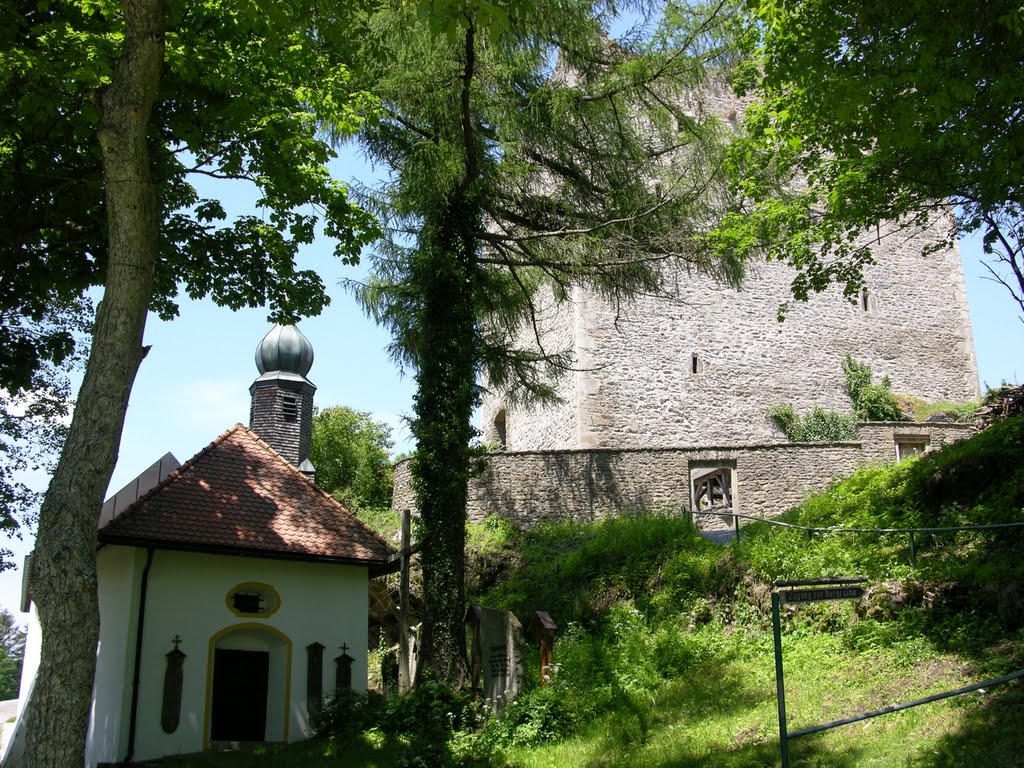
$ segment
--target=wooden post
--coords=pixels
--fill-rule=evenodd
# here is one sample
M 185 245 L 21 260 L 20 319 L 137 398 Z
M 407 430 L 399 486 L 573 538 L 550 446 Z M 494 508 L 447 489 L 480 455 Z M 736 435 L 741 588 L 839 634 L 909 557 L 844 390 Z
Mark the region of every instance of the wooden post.
M 354 660 L 347 652 L 348 648 L 347 644 L 343 644 L 340 648 L 343 653 L 335 658 L 336 666 L 336 691 L 350 690 L 352 686 L 352 664 Z
M 553 663 L 553 645 L 557 626 L 548 613 L 543 611 L 536 611 L 531 621 L 528 631 L 530 635 L 538 638 L 540 642 L 540 658 L 539 681 L 541 686 L 546 685 L 550 680 L 549 668 Z
M 408 604 L 409 596 L 409 574 L 411 551 L 411 511 L 407 509 L 402 511 L 400 554 L 399 644 L 399 693 L 403 693 L 410 689 L 412 682 L 410 678 L 409 649 Z
M 309 718 L 316 719 L 322 707 L 323 699 L 323 653 L 326 647 L 317 641 L 306 646 L 307 658 L 306 701 Z

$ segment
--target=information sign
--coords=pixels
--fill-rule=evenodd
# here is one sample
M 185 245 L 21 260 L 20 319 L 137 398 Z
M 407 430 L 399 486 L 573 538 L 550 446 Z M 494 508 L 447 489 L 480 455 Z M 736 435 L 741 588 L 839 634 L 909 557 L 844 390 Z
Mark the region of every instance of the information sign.
M 780 598 L 783 603 L 805 603 L 853 599 L 860 599 L 864 593 L 864 589 L 859 586 L 836 586 L 834 587 L 782 591 L 778 592 Z

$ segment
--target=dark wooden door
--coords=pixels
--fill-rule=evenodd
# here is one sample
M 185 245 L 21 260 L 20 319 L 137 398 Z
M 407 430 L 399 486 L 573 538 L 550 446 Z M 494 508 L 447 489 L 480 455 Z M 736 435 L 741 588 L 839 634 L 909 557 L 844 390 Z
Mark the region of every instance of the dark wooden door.
M 269 652 L 257 651 L 215 649 L 211 721 L 211 741 L 261 741 L 265 739 L 268 692 Z

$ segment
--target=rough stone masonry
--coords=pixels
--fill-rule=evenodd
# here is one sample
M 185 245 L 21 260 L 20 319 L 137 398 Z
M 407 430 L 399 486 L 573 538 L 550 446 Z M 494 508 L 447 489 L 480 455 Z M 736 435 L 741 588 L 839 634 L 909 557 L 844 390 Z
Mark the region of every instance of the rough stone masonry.
M 961 425 L 861 424 L 855 443 L 790 445 L 765 415 L 770 406 L 788 401 L 801 413 L 815 405 L 851 413 L 841 363 L 847 353 L 871 367 L 877 379 L 889 376 L 894 390 L 934 401 L 963 401 L 978 397 L 978 374 L 959 250 L 944 244 L 952 222 L 939 215 L 928 225 L 885 223 L 863 237 L 871 241 L 876 263 L 865 268 L 864 292 L 852 302 L 836 287 L 791 305 L 783 323 L 777 320 L 778 308 L 791 299 L 792 268 L 778 263 L 752 265 L 742 290 L 726 287 L 697 271 L 667 273 L 665 295 L 641 297 L 623 310 L 584 288 L 576 288 L 567 302 L 539 307 L 539 330 L 545 349 L 569 352 L 576 365 L 555 383 L 562 402 L 548 407 L 514 408 L 484 382 L 481 431 L 485 440 L 502 442 L 506 451 L 491 458 L 487 471 L 471 481 L 469 511 L 473 519 L 492 512 L 525 522 L 554 518 L 594 519 L 629 506 L 672 507 L 691 503 L 691 473 L 717 465 L 731 469 L 735 509 L 752 514 L 776 515 L 867 461 L 889 460 L 963 436 Z M 725 89 L 709 89 L 694 108 L 732 120 L 741 106 Z M 395 506 L 412 507 L 401 466 L 396 485 Z M 513 341 L 525 346 L 536 343 L 532 327 Z

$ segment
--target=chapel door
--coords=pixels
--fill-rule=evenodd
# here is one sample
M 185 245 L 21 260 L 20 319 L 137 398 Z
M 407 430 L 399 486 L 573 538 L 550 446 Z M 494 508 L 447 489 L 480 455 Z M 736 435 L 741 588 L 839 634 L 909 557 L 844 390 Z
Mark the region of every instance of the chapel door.
M 211 741 L 265 741 L 269 670 L 269 651 L 259 651 L 224 649 L 215 649 L 211 715 Z

